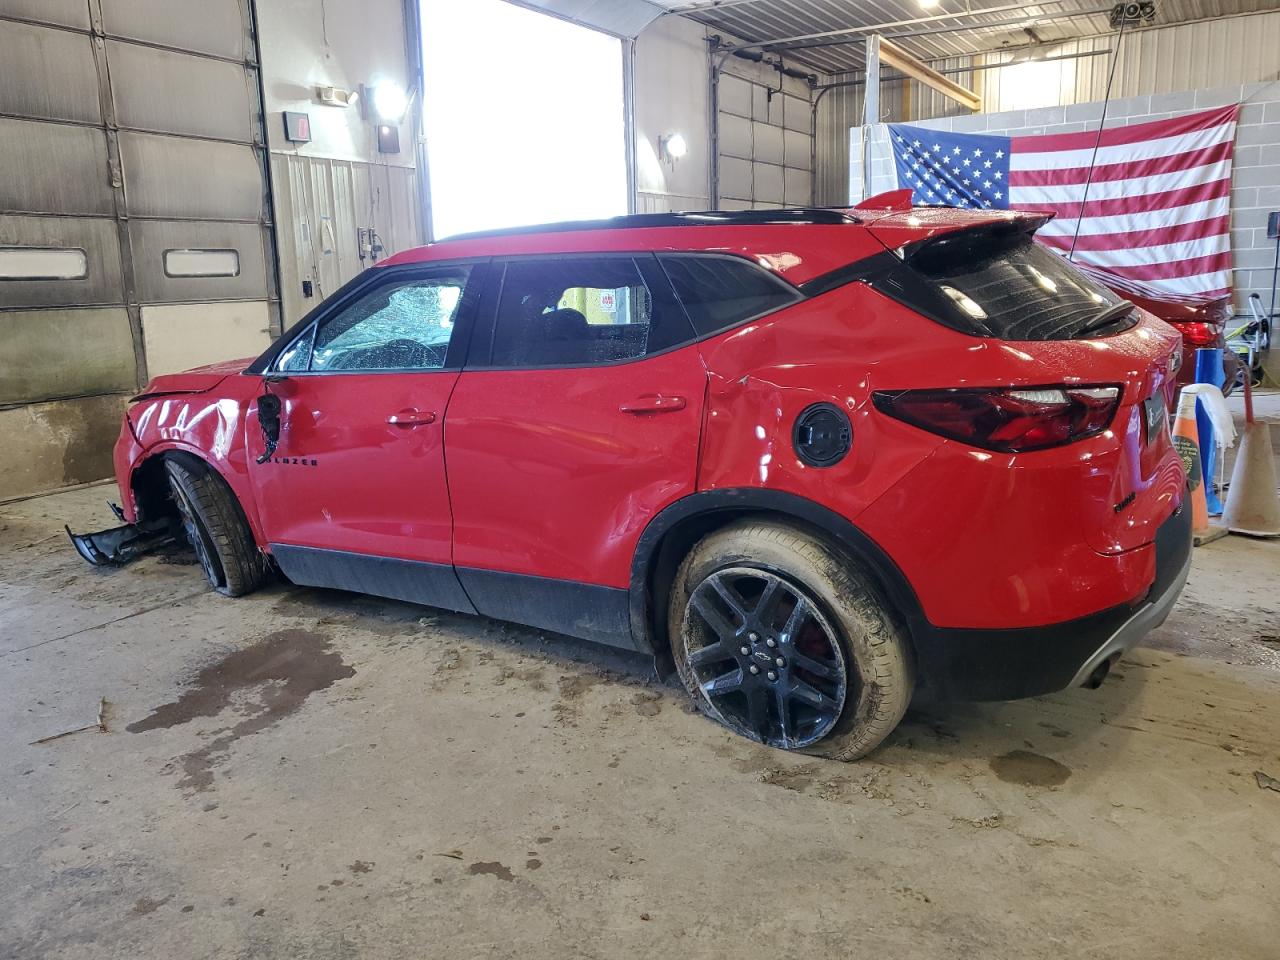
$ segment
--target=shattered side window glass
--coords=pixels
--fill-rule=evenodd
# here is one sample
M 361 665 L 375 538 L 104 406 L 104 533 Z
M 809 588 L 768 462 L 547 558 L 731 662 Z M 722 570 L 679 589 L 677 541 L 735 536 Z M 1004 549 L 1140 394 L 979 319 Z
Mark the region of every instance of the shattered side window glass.
M 470 271 L 470 267 L 459 267 L 432 277 L 387 284 L 371 290 L 321 327 L 315 335 L 310 371 L 379 371 L 440 369 L 444 366 L 456 316 Z
M 308 330 L 281 353 L 276 363 L 276 369 L 280 371 L 289 371 L 293 372 L 306 371 L 309 364 L 315 332 L 315 326 L 311 325 Z

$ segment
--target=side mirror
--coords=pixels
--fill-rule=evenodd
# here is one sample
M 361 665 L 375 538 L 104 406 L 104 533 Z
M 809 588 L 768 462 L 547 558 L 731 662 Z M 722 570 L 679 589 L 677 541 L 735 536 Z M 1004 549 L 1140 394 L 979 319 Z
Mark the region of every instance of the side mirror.
M 269 393 L 265 393 L 257 398 L 259 424 L 263 434 L 264 442 L 264 452 L 256 459 L 258 464 L 264 463 L 271 458 L 279 441 L 281 425 L 281 415 L 282 403 L 278 396 Z

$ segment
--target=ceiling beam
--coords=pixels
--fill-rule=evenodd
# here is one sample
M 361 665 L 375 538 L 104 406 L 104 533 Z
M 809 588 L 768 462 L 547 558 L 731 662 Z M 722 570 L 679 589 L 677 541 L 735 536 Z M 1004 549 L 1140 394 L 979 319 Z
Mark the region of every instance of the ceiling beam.
M 927 65 L 884 37 L 878 37 L 878 56 L 880 64 L 891 67 L 976 112 L 982 107 L 981 97 L 972 90 L 952 80 Z M 879 84 L 878 70 L 874 81 Z M 873 82 L 868 70 L 868 83 Z

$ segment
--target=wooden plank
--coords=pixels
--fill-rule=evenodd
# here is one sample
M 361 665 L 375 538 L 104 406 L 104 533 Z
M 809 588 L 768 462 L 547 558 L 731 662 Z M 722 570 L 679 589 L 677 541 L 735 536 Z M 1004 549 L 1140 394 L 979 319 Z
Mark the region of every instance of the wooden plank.
M 973 91 L 951 80 L 931 68 L 882 36 L 879 40 L 879 59 L 881 64 L 892 67 L 976 112 L 981 108 L 981 98 Z

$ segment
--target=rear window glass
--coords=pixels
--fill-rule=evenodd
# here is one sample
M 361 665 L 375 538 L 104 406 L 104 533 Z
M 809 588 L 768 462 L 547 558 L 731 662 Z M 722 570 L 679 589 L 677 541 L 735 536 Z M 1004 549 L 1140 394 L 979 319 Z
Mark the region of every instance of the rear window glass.
M 659 258 L 698 335 L 706 336 L 801 299 L 797 291 L 762 268 L 744 260 L 729 259 L 724 257 L 664 256 Z
M 1081 273 L 1063 256 L 1034 242 L 1030 234 L 1020 230 L 1005 233 L 969 232 L 953 234 L 927 242 L 906 258 L 911 267 L 934 282 L 948 304 L 953 325 L 968 332 L 1011 340 L 1052 340 L 1114 332 L 1136 323 L 1131 311 L 1124 311 L 1121 298 Z

